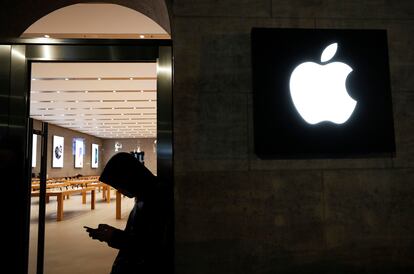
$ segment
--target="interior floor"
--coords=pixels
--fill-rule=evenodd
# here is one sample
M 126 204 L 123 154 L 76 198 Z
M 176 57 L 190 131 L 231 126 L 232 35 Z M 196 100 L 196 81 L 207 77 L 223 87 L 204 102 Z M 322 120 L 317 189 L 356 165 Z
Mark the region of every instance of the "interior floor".
M 90 239 L 83 226 L 96 227 L 101 223 L 105 223 L 121 229 L 125 227 L 128 215 L 134 204 L 134 200 L 127 197 L 122 197 L 122 216 L 121 220 L 117 220 L 115 216 L 115 191 L 111 190 L 111 203 L 107 203 L 102 197 L 102 192 L 97 192 L 95 209 L 91 211 L 90 199 L 90 195 L 88 195 L 86 204 L 82 204 L 82 195 L 74 195 L 64 201 L 64 216 L 62 221 L 56 222 L 57 205 L 56 198 L 52 196 L 46 207 L 45 251 L 44 274 L 71 274 L 75 273 L 80 274 L 106 274 L 110 272 L 112 264 L 117 254 L 117 250 L 110 247 L 105 243 Z M 29 274 L 36 273 L 36 262 L 38 218 L 39 201 L 38 198 L 32 198 L 31 213 Z

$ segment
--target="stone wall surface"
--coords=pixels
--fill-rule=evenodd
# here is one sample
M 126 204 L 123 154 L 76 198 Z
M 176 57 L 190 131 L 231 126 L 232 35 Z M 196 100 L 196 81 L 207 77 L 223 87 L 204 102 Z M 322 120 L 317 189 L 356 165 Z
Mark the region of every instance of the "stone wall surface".
M 414 141 L 414 5 L 414 1 L 352 0 L 348 1 L 330 0 L 269 0 L 251 1 L 171 0 L 172 33 L 174 46 L 174 138 L 176 273 L 405 273 L 414 273 L 414 264 Z M 292 160 L 261 160 L 255 155 L 253 147 L 253 120 L 250 48 L 250 32 L 252 27 L 325 28 L 354 29 L 387 29 L 388 38 L 395 132 L 397 151 L 396 158 Z

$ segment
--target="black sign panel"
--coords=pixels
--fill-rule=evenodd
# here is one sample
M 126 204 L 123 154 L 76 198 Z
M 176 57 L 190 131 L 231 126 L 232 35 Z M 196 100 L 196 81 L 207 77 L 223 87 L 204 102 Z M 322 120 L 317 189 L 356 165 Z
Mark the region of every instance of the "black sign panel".
M 344 30 L 322 29 L 270 29 L 254 28 L 251 35 L 252 53 L 255 152 L 260 158 L 336 158 L 390 156 L 395 154 L 395 143 L 389 73 L 387 39 L 386 30 Z

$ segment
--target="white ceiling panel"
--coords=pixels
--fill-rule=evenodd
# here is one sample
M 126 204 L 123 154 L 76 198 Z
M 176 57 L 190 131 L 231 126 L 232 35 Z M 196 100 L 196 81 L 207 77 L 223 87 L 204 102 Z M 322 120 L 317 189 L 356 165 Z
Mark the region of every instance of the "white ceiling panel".
M 132 78 L 136 77 L 143 78 L 149 78 L 156 77 L 156 63 L 82 63 L 82 66 L 79 66 L 79 63 L 33 63 L 31 68 L 35 71 L 35 75 L 32 75 L 33 78 L 55 78 L 59 79 L 72 78 L 93 78 L 97 79 L 99 78 L 103 79 L 108 78 Z
M 91 108 L 91 101 L 82 101 L 76 100 L 79 102 L 73 101 L 59 101 L 57 100 L 52 103 L 50 101 L 44 102 L 32 102 L 31 107 L 32 111 L 37 109 L 50 108 L 66 110 L 73 108 Z M 152 108 L 156 107 L 156 101 L 150 99 L 148 100 L 142 100 L 144 101 L 139 100 L 139 108 L 137 105 L 137 100 L 130 100 L 112 101 L 105 101 L 101 102 L 97 100 L 93 102 L 100 102 L 99 107 L 102 108 L 128 108 L 132 109 L 137 108 L 135 109 L 142 108 Z
M 92 104 L 90 108 L 83 108 L 71 109 L 67 110 L 57 109 L 52 108 L 44 110 L 38 110 L 37 109 L 38 113 L 34 112 L 37 110 L 33 110 L 33 115 L 37 115 L 41 114 L 46 115 L 71 116 L 69 115 L 84 116 L 93 116 L 120 115 L 120 116 L 125 115 L 133 115 L 156 114 L 156 107 L 149 109 L 141 108 L 143 109 L 133 109 L 125 108 L 127 109 L 119 108 L 105 108 L 105 109 L 93 107 Z
M 94 101 L 98 102 L 103 101 L 117 101 L 121 102 L 126 100 L 129 101 L 133 100 L 137 101 L 141 101 L 156 100 L 157 95 L 155 91 L 147 92 L 149 91 L 130 91 L 126 92 L 122 91 L 112 92 L 114 91 L 100 92 L 89 92 L 81 91 L 61 92 L 56 90 L 49 92 L 41 92 L 31 91 L 31 100 L 35 102 L 66 101 L 72 102 L 89 101 Z
M 156 138 L 157 97 L 156 88 L 156 63 L 32 63 L 31 104 L 30 113 L 33 118 L 103 138 Z
M 149 80 L 130 80 L 127 78 L 128 80 L 81 80 L 83 78 L 79 78 L 73 81 L 71 78 L 66 78 L 69 80 L 56 80 L 52 78 L 48 80 L 32 80 L 32 85 L 31 90 L 34 91 L 115 91 L 129 91 L 152 90 L 156 90 L 156 78 Z

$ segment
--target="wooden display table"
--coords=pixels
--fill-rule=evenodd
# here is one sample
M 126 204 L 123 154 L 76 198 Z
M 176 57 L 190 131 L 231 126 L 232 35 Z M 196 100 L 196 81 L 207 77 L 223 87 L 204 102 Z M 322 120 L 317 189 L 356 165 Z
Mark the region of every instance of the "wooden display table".
M 82 203 L 86 205 L 86 195 L 88 191 L 91 191 L 91 210 L 95 209 L 95 187 L 85 187 L 83 188 L 76 188 L 64 190 L 51 189 L 47 189 L 46 194 L 46 199 L 49 199 L 50 196 L 56 196 L 57 198 L 57 216 L 56 220 L 58 221 L 62 221 L 63 219 L 63 206 L 64 196 L 76 194 L 81 193 L 82 195 Z M 32 196 L 35 197 L 39 197 L 40 193 L 39 191 L 32 191 Z
M 103 192 L 102 193 L 102 198 L 106 200 L 107 203 L 110 203 L 111 190 L 111 186 L 108 185 L 104 183 L 100 182 L 93 182 L 86 185 L 89 187 L 93 187 L 98 188 L 99 191 L 102 187 Z
M 94 183 L 99 183 L 99 181 L 95 179 L 90 179 L 86 180 L 65 180 L 65 182 L 71 184 L 69 185 L 76 186 L 87 187 L 89 184 Z
M 121 219 L 121 206 L 122 202 L 121 204 L 122 194 L 118 191 L 116 191 L 116 219 Z
M 58 183 L 47 183 L 46 186 L 47 189 L 56 188 L 60 188 L 58 189 L 63 190 L 63 188 L 66 188 L 71 185 L 70 184 L 65 182 L 62 182 Z M 33 184 L 32 182 L 32 191 L 35 191 L 40 189 L 40 184 Z

